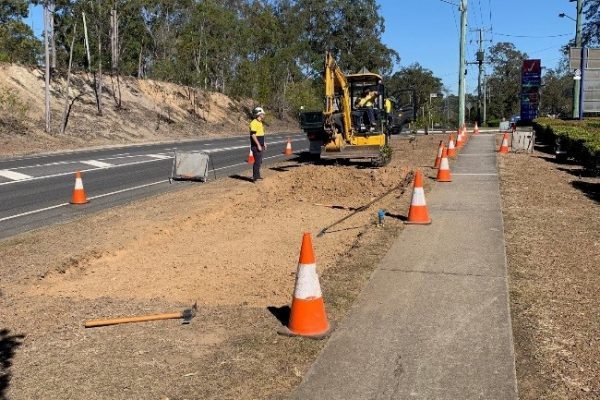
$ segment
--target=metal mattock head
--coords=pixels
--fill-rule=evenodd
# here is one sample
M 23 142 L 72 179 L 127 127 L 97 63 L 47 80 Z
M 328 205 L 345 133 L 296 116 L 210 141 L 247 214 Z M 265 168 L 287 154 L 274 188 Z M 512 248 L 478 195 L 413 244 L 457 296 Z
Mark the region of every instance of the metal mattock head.
M 194 303 L 194 304 L 191 308 L 183 310 L 182 313 L 182 324 L 189 324 L 194 317 L 196 316 L 197 312 L 197 303 Z

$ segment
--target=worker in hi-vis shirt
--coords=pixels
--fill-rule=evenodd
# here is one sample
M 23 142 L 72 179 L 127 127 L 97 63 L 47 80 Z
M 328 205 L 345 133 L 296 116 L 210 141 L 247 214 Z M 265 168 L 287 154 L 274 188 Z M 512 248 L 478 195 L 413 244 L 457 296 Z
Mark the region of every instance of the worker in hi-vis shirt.
M 250 123 L 250 140 L 251 150 L 255 160 L 253 166 L 253 182 L 263 179 L 261 175 L 260 170 L 263 158 L 263 153 L 267 147 L 264 136 L 265 135 L 263 123 L 265 115 L 263 108 L 257 106 L 253 111 L 253 119 Z

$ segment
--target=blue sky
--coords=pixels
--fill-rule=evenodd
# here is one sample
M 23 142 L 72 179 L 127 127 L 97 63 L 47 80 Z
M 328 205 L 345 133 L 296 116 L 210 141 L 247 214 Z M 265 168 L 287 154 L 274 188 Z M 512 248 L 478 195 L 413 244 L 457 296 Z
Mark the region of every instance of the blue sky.
M 576 3 L 565 0 L 468 0 L 467 5 L 468 24 L 467 61 L 474 61 L 477 49 L 479 33 L 471 30 L 485 29 L 484 40 L 492 40 L 484 43 L 484 49 L 498 42 L 512 42 L 519 51 L 527 53 L 530 58 L 540 58 L 544 67 L 555 68 L 561 59 L 560 47 L 567 43 L 575 34 L 575 22 L 567 18 L 559 18 L 558 14 L 563 12 L 572 17 L 576 17 Z M 460 13 L 457 6 L 452 5 L 447 2 L 458 4 L 459 0 L 384 0 L 378 0 L 381 15 L 385 18 L 386 29 L 383 38 L 384 43 L 398 52 L 401 58 L 400 67 L 407 66 L 417 62 L 443 80 L 444 84 L 452 93 L 456 93 L 458 88 Z M 471 93 L 476 91 L 478 66 L 468 66 L 467 83 L 467 92 Z
M 467 61 L 474 61 L 478 45 L 478 33 L 473 30 L 484 28 L 484 49 L 497 42 L 512 42 L 517 49 L 528 54 L 530 58 L 541 58 L 543 66 L 554 69 L 561 58 L 560 47 L 567 43 L 575 35 L 575 22 L 567 18 L 559 18 L 558 14 L 563 12 L 572 17 L 576 16 L 575 3 L 568 0 L 468 0 L 468 22 Z M 383 37 L 384 43 L 398 52 L 401 58 L 400 67 L 407 66 L 417 62 L 442 80 L 444 84 L 452 93 L 456 93 L 458 88 L 458 59 L 460 15 L 458 7 L 448 3 L 458 4 L 460 0 L 378 0 L 381 14 L 384 18 L 386 27 Z M 30 7 L 31 15 L 27 20 L 38 36 L 43 29 L 40 7 Z M 467 83 L 467 92 L 475 92 L 477 81 L 477 65 L 468 66 Z

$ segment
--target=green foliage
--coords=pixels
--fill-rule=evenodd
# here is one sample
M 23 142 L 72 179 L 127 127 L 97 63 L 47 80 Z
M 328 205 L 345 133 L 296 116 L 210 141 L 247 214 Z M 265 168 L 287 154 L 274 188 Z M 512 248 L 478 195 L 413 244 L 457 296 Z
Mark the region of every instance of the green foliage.
M 298 111 L 302 106 L 306 110 L 321 110 L 323 107 L 323 101 L 322 88 L 315 85 L 314 81 L 307 79 L 302 81 L 290 83 L 287 89 L 286 96 L 286 100 L 292 111 Z
M 589 166 L 596 167 L 600 161 L 600 119 L 592 119 L 580 121 L 566 121 L 557 119 L 545 118 L 539 118 L 534 121 L 535 125 L 536 131 L 542 138 L 560 138 L 562 143 L 568 150 L 569 154 Z
M 527 54 L 518 51 L 512 43 L 502 42 L 494 45 L 490 50 L 489 60 L 494 70 L 488 79 L 488 86 L 489 92 L 493 94 L 489 100 L 488 113 L 490 118 L 509 118 L 511 115 L 518 114 L 520 110 L 520 90 L 522 61 L 527 58 Z
M 202 0 L 55 0 L 54 19 L 58 69 L 66 69 L 75 25 L 78 26 L 73 46 L 73 70 L 97 70 L 101 64 L 104 72 L 112 72 L 110 18 L 112 8 L 117 10 L 119 21 L 119 49 L 118 70 L 119 74 L 158 79 L 223 93 L 236 97 L 249 97 L 279 116 L 287 112 L 295 113 L 300 105 L 321 108 L 322 96 L 321 76 L 325 51 L 333 48 L 340 66 L 346 71 L 355 72 L 364 66 L 374 72 L 388 75 L 399 58 L 397 53 L 383 44 L 384 21 L 376 0 Z M 15 61 L 12 57 L 17 54 L 20 61 L 34 64 L 39 56 L 39 41 L 29 42 L 19 39 L 18 44 L 7 48 L 5 37 L 32 39 L 24 33 L 20 35 L 13 25 L 9 34 L 2 34 L 12 24 L 22 28 L 28 3 L 40 5 L 44 0 L 3 0 L 0 10 L 0 59 Z M 90 56 L 89 66 L 84 43 L 83 12 L 86 16 Z
M 13 128 L 19 127 L 26 120 L 29 109 L 28 105 L 19 99 L 19 97 L 12 89 L 0 91 L 0 125 L 4 125 Z
M 584 5 L 585 20 L 586 22 L 583 28 L 583 33 L 582 31 L 584 42 L 589 46 L 595 46 L 600 45 L 600 0 L 585 0 Z
M 0 61 L 9 62 L 31 64 L 35 64 L 40 53 L 41 49 L 41 44 L 35 37 L 30 27 L 24 23 L 21 19 L 27 16 L 28 5 L 28 1 L 24 0 L 3 0 L 0 4 Z
M 402 105 L 409 104 L 408 96 L 409 94 L 405 89 L 414 89 L 416 98 L 415 101 L 417 110 L 430 102 L 430 93 L 441 93 L 443 86 L 440 78 L 435 77 L 431 71 L 416 63 L 402 68 L 391 76 L 387 82 L 387 89 L 388 95 L 395 97 Z

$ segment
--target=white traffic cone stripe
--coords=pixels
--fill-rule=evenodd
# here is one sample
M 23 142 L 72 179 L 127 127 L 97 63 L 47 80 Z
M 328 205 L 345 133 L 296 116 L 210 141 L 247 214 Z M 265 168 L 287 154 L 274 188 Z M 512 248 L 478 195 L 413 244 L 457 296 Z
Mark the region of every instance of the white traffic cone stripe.
M 298 299 L 313 299 L 322 297 L 322 294 L 316 269 L 316 264 L 299 264 L 296 282 L 295 286 L 294 297 Z
M 443 170 L 449 170 L 449 163 L 447 158 L 445 156 L 443 159 L 442 157 L 440 168 L 438 169 Z
M 502 143 L 502 147 L 508 147 L 508 141 L 506 137 L 504 137 Z
M 425 206 L 426 204 L 424 189 L 421 187 L 418 187 L 414 188 L 411 204 L 413 206 Z
M 454 141 L 452 140 L 450 140 L 448 148 L 450 149 L 454 149 L 455 148 Z
M 443 153 L 443 148 L 441 145 L 438 150 L 438 158 L 441 158 Z
M 82 180 L 80 178 L 76 178 L 75 182 L 75 186 L 74 189 L 77 190 L 83 189 L 83 187 Z

